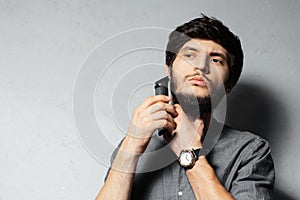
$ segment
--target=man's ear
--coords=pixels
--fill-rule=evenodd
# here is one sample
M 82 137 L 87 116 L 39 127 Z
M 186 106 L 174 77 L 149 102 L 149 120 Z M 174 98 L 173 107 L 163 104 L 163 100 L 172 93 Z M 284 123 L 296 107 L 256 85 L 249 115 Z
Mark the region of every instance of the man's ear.
M 170 69 L 168 65 L 165 65 L 165 75 L 168 76 L 170 75 Z

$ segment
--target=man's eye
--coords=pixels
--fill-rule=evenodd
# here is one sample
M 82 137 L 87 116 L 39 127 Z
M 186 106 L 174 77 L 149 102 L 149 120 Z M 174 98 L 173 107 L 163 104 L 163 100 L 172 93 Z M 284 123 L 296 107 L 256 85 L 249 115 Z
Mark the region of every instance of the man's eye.
M 193 58 L 194 56 L 194 55 L 190 53 L 186 53 L 185 55 L 184 53 L 184 57 L 189 58 Z
M 222 61 L 218 59 L 215 58 L 211 60 L 215 63 L 223 64 L 222 63 Z

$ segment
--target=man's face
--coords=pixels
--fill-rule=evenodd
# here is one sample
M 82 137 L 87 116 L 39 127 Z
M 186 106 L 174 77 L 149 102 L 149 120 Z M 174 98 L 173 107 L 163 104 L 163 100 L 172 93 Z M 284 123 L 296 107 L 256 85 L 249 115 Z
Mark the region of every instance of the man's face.
M 229 76 L 228 55 L 226 50 L 220 45 L 210 40 L 194 39 L 189 40 L 191 41 L 186 42 L 183 46 L 179 51 L 173 63 L 171 76 L 173 84 L 173 89 L 175 94 L 179 94 L 196 97 L 198 99 L 204 98 L 208 98 L 215 95 L 213 94 L 221 89 L 219 88 L 224 88 L 224 84 L 227 80 Z

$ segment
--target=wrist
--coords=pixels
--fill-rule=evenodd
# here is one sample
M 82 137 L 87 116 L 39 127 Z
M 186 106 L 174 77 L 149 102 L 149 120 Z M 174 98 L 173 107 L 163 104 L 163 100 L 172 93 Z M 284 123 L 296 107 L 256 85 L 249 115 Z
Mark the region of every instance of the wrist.
M 186 170 L 187 175 L 193 175 L 197 174 L 202 178 L 200 179 L 205 180 L 209 182 L 214 181 L 215 181 L 216 177 L 215 173 L 213 169 L 208 162 L 205 156 L 199 156 L 199 157 L 193 168 L 189 169 Z M 199 173 L 200 172 L 202 173 Z
M 140 155 L 141 154 L 144 152 L 149 142 L 149 139 L 142 138 L 138 138 L 133 136 L 131 136 L 128 134 L 127 134 L 124 139 L 120 148 L 120 149 L 129 153 Z

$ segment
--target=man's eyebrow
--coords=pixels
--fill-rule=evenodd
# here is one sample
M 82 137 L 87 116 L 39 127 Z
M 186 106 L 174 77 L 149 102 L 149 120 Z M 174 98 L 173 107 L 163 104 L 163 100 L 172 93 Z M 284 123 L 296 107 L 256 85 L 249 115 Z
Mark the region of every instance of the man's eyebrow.
M 218 52 L 212 52 L 208 55 L 213 56 L 217 56 L 223 58 L 225 60 L 227 60 L 227 56 L 225 54 Z
M 196 48 L 189 46 L 187 46 L 183 48 L 179 51 L 187 51 L 187 50 L 199 52 L 200 51 Z

